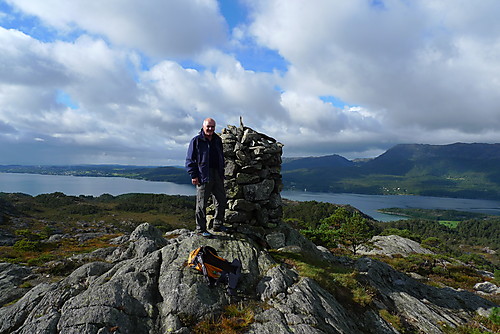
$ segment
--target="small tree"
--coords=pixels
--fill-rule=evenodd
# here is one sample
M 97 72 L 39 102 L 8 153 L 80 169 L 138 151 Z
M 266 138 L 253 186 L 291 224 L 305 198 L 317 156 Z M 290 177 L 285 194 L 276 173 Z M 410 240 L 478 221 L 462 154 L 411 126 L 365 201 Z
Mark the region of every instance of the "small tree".
M 337 247 L 337 243 L 340 236 L 340 230 L 334 228 L 328 223 L 327 218 L 322 220 L 321 220 L 320 224 L 314 228 L 306 229 L 300 231 L 303 235 L 317 245 L 323 246 L 327 248 L 333 248 Z
M 357 212 L 356 212 L 347 216 L 344 221 L 341 225 L 340 234 L 340 238 L 339 243 L 350 249 L 355 256 L 360 247 L 368 243 L 372 236 L 372 233 L 368 221 L 364 218 Z
M 339 207 L 333 214 L 326 218 L 322 219 L 316 227 L 301 231 L 306 237 L 316 244 L 324 246 L 328 248 L 333 248 L 341 244 L 350 249 L 355 255 L 361 246 L 367 244 L 372 236 L 371 229 L 368 221 L 357 212 L 352 213 L 344 207 Z

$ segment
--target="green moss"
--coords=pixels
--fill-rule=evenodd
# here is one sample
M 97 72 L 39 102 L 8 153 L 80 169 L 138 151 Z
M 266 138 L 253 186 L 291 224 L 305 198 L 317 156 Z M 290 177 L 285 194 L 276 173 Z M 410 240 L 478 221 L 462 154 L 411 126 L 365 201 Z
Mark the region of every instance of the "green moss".
M 402 324 L 402 321 L 399 316 L 395 315 L 391 313 L 387 310 L 385 309 L 380 309 L 379 311 L 379 315 L 387 322 L 391 324 L 397 331 L 401 333 L 405 333 L 405 329 Z
M 466 324 L 457 327 L 453 327 L 445 325 L 440 326 L 445 334 L 483 334 L 500 333 L 500 319 L 498 319 L 498 312 L 499 308 L 494 308 L 492 314 L 488 318 L 480 316 L 476 316 L 472 321 Z M 496 312 L 496 315 L 493 314 Z
M 25 282 L 20 285 L 19 284 L 19 288 L 31 288 L 34 286 L 29 282 Z
M 240 303 L 228 305 L 220 316 L 213 319 L 202 321 L 195 325 L 192 332 L 195 334 L 233 334 L 242 333 L 253 323 L 256 310 L 262 309 L 264 307 L 262 303 L 253 302 L 249 303 Z
M 338 299 L 345 302 L 349 305 L 353 305 L 353 309 L 370 305 L 375 295 L 375 291 L 372 287 L 362 284 L 358 279 L 358 273 L 353 269 L 342 266 L 335 266 L 327 262 L 320 259 L 310 257 L 300 254 L 283 252 L 271 251 L 271 255 L 278 261 L 289 265 L 293 267 L 298 271 L 300 276 L 312 278 L 322 287 L 334 295 Z

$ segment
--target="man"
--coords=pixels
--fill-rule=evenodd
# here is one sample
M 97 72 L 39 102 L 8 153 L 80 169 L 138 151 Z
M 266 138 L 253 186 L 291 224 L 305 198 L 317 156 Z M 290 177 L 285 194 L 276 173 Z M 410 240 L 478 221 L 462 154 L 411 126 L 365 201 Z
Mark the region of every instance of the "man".
M 213 195 L 215 205 L 214 232 L 227 232 L 230 230 L 223 226 L 223 222 L 226 203 L 226 196 L 224 186 L 224 159 L 222 141 L 220 137 L 215 133 L 216 121 L 210 117 L 204 120 L 200 133 L 191 140 L 187 153 L 185 166 L 192 179 L 192 184 L 196 186 L 197 191 L 196 200 L 196 232 L 201 235 L 208 238 L 213 235 L 207 231 L 206 210 L 209 196 Z

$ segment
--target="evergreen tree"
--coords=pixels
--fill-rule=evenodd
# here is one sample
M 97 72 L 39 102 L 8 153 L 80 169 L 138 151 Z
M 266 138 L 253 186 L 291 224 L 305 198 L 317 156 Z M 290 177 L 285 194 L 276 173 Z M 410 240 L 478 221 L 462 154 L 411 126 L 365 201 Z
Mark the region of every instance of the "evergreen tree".
M 363 218 L 358 212 L 351 212 L 344 207 L 338 207 L 333 214 L 328 217 L 321 220 L 319 224 L 315 227 L 300 231 L 314 243 L 328 248 L 332 248 L 336 247 L 340 244 L 351 250 L 355 255 L 361 246 L 367 244 L 373 235 L 371 226 L 367 219 Z
M 341 225 L 340 231 L 340 236 L 339 243 L 350 249 L 355 256 L 360 247 L 368 243 L 372 236 L 370 226 L 367 219 L 363 218 L 359 213 L 356 212 L 346 216 L 344 221 Z

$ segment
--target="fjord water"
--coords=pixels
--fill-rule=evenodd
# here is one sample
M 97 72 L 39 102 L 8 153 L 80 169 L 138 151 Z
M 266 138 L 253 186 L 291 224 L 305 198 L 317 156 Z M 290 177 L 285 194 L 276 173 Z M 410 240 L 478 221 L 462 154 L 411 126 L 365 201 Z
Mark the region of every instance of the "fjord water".
M 316 201 L 340 204 L 348 204 L 358 209 L 364 213 L 380 221 L 389 221 L 398 220 L 402 218 L 397 216 L 384 214 L 377 211 L 384 208 L 413 208 L 432 209 L 453 210 L 473 212 L 495 215 L 500 215 L 500 201 L 453 198 L 446 198 L 423 196 L 399 195 L 378 195 L 322 193 L 283 191 L 281 197 L 301 201 Z
M 23 193 L 35 196 L 40 194 L 58 192 L 75 196 L 84 195 L 99 196 L 103 194 L 119 195 L 127 193 L 160 193 L 172 195 L 195 195 L 195 188 L 191 185 L 184 185 L 167 182 L 157 182 L 114 177 L 82 177 L 55 175 L 21 174 L 13 173 L 0 173 L 0 192 L 13 193 Z M 322 193 L 290 191 L 282 191 L 281 196 L 287 199 L 301 201 L 318 201 L 339 204 L 348 204 L 360 210 L 364 213 L 380 221 L 388 221 L 397 220 L 401 217 L 384 214 L 377 212 L 378 209 L 395 207 L 404 208 L 412 208 L 458 210 L 496 215 L 500 215 L 500 201 L 433 197 L 421 196 L 391 195 L 372 195 L 350 194 Z
M 59 175 L 50 175 L 7 173 L 0 173 L 0 192 L 12 193 L 16 192 L 28 194 L 34 196 L 45 193 L 61 192 L 67 195 L 71 195 L 75 196 L 84 195 L 99 196 L 103 194 L 118 195 L 129 193 L 158 193 L 182 195 L 195 195 L 195 188 L 191 185 L 182 185 L 169 182 L 156 182 L 124 178 L 116 177 L 82 177 Z

